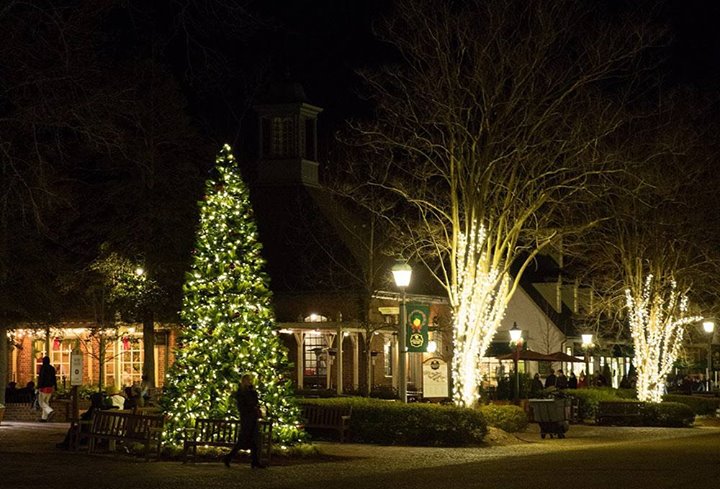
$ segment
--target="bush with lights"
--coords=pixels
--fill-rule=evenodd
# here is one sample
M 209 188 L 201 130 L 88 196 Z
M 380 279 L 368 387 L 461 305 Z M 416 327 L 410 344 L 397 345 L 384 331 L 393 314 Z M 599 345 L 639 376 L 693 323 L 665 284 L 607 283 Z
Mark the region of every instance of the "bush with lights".
M 266 276 L 263 271 L 264 262 L 247 191 L 229 146 L 225 145 L 216 160 L 215 177 L 207 181 L 204 200 L 200 202 L 200 221 L 191 269 L 186 277 L 181 318 L 183 328 L 175 361 L 167 376 L 163 404 L 169 418 L 164 436 L 167 443 L 177 445 L 182 439 L 184 429 L 192 427 L 196 418 L 231 419 L 238 417 L 233 395 L 239 385 L 241 376 L 246 373 L 253 374 L 261 404 L 267 408 L 267 418 L 273 421 L 273 436 L 280 444 L 294 444 L 303 438 L 299 420 L 299 410 L 293 398 L 289 381 L 283 378 L 282 373 L 287 367 L 287 355 L 277 335 L 270 303 L 271 297 Z

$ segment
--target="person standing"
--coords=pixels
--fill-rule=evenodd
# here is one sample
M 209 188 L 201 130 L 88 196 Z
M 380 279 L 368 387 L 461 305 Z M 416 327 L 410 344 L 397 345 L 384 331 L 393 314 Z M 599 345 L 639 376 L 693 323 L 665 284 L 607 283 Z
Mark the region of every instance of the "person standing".
M 265 468 L 266 466 L 260 463 L 259 456 L 259 436 L 258 421 L 261 416 L 259 401 L 257 393 L 253 386 L 253 377 L 249 374 L 244 374 L 241 379 L 241 384 L 238 390 L 235 394 L 238 410 L 240 414 L 240 433 L 237 442 L 230 452 L 223 458 L 223 462 L 227 468 L 240 449 L 250 449 L 251 453 L 251 468 Z
M 558 372 L 556 379 L 556 385 L 557 389 L 563 390 L 567 388 L 568 386 L 568 380 L 564 373 L 562 369 L 559 369 Z
M 557 379 L 553 369 L 551 369 L 549 375 L 546 377 L 545 382 L 545 388 L 555 387 L 556 385 L 556 381 Z
M 568 388 L 571 389 L 577 389 L 578 387 L 578 380 L 574 372 L 575 371 L 571 371 L 570 374 L 568 381 Z
M 539 373 L 535 373 L 531 386 L 531 394 L 533 397 L 537 397 L 541 395 L 544 388 L 543 382 L 540 378 Z
M 53 393 L 57 387 L 56 370 L 50 363 L 50 359 L 48 356 L 44 356 L 39 373 L 38 382 L 38 401 L 42 412 L 41 415 L 41 422 L 47 422 L 51 420 L 54 414 L 54 410 L 49 405 Z

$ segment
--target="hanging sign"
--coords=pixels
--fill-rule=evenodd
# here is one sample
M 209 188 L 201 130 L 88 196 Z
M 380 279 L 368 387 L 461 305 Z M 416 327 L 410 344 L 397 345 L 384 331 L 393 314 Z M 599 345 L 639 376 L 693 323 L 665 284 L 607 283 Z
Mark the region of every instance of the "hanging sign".
M 428 341 L 428 325 L 429 307 L 425 305 L 415 304 L 407 304 L 407 316 L 408 320 L 407 331 L 407 352 L 426 352 Z
M 83 354 L 79 351 L 72 351 L 70 357 L 70 386 L 78 386 L 82 385 L 83 381 Z

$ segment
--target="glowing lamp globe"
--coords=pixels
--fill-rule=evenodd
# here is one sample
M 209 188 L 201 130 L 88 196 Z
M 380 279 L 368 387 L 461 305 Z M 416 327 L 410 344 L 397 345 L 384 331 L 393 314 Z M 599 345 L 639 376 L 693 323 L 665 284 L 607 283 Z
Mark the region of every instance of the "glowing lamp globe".
M 517 343 L 522 340 L 522 332 L 523 331 L 518 328 L 516 323 L 514 322 L 512 327 L 509 331 L 511 342 L 516 343 Z
M 397 287 L 404 288 L 408 286 L 410 282 L 412 274 L 412 267 L 404 260 L 398 260 L 391 270 Z
M 593 340 L 593 335 L 588 333 L 586 334 L 582 334 L 581 336 L 582 340 L 582 344 L 585 346 L 588 346 L 592 344 Z
M 703 322 L 703 328 L 706 333 L 713 333 L 715 326 L 715 325 L 714 321 L 708 320 Z

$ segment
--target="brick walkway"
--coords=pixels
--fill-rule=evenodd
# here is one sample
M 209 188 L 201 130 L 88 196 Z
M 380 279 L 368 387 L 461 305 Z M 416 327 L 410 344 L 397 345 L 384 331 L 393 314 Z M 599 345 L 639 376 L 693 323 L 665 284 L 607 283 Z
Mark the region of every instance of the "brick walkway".
M 667 429 L 657 428 L 625 428 L 582 426 L 572 426 L 565 440 L 541 440 L 536 425 L 531 425 L 529 431 L 520 435 L 515 445 L 463 448 L 390 447 L 355 444 L 316 443 L 324 458 L 302 460 L 261 471 L 251 469 L 245 464 L 238 464 L 227 470 L 218 461 L 183 465 L 177 461 L 145 462 L 140 458 L 123 455 L 89 455 L 83 452 L 76 453 L 56 449 L 54 444 L 62 440 L 68 425 L 64 423 L 3 422 L 0 426 L 0 487 L 11 489 L 50 487 L 54 489 L 77 489 L 105 487 L 136 489 L 147 487 L 154 489 L 194 489 L 238 487 L 275 487 L 280 488 L 315 487 L 317 481 L 325 481 L 324 489 L 331 487 L 330 481 L 337 481 L 337 488 L 370 487 L 363 484 L 364 477 L 379 482 L 403 473 L 414 474 L 435 468 L 443 473 L 493 461 L 496 465 L 484 466 L 484 470 L 512 470 L 519 459 L 527 461 L 537 457 L 551 457 L 555 454 L 569 460 L 586 450 L 606 447 L 610 450 L 646 443 L 682 443 L 683 438 L 691 439 L 710 434 L 715 437 L 720 433 L 718 428 Z M 347 487 L 340 484 L 341 477 L 351 477 L 356 483 Z

